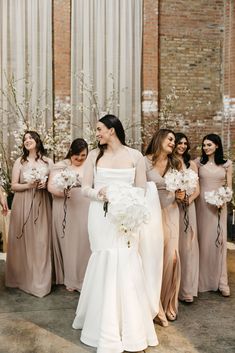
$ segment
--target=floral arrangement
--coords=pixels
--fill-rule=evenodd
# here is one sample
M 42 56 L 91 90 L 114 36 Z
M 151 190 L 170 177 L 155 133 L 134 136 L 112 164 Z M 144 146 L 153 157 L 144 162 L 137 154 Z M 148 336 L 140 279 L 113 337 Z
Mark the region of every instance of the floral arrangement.
M 24 178 L 26 182 L 32 184 L 36 182 L 46 182 L 48 178 L 48 169 L 44 167 L 31 167 L 33 168 L 28 168 L 23 174 Z
M 232 200 L 233 191 L 228 187 L 226 186 L 222 186 L 216 190 L 205 192 L 204 196 L 207 203 L 216 207 L 217 207 L 218 213 L 217 233 L 217 237 L 215 243 L 217 247 L 223 243 L 223 239 L 221 239 L 221 229 L 220 220 L 222 208 L 226 203 Z
M 79 174 L 74 171 L 67 168 L 54 175 L 53 179 L 53 183 L 59 191 L 64 192 L 64 215 L 62 223 L 62 237 L 66 236 L 65 235 L 66 222 L 67 214 L 67 201 L 69 197 L 67 191 L 68 191 L 75 187 L 80 187 L 81 185 L 80 181 L 79 180 Z
M 143 223 L 148 223 L 150 214 L 145 201 L 144 196 L 143 189 L 135 187 L 122 183 L 115 183 L 109 186 L 108 186 L 106 194 L 108 199 L 107 206 L 108 206 L 106 210 L 111 221 L 115 224 L 117 228 L 119 233 L 127 237 L 127 242 L 129 248 L 130 246 L 130 236 L 134 235 L 138 230 Z
M 173 169 L 166 173 L 165 177 L 164 177 L 166 185 L 166 189 L 169 191 L 173 191 L 174 192 L 177 190 L 185 191 L 187 195 L 188 196 L 192 195 L 196 188 L 197 187 L 198 177 L 197 173 L 195 172 L 190 168 L 187 169 L 179 171 L 175 169 Z
M 219 190 L 216 190 L 205 192 L 205 201 L 210 204 L 216 206 L 217 208 L 221 208 L 224 204 L 232 200 L 233 191 L 228 187 L 224 186 L 221 187 L 217 189 Z
M 66 190 L 70 190 L 71 188 L 80 186 L 80 183 L 78 178 L 79 174 L 74 171 L 67 169 L 63 169 L 60 173 L 56 174 L 53 178 L 53 183 L 56 187 L 58 190 L 62 191 Z

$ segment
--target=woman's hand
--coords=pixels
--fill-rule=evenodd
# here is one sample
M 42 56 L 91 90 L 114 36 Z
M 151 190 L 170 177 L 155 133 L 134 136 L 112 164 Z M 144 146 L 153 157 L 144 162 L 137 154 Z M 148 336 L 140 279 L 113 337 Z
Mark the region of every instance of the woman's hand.
M 7 215 L 8 211 L 8 207 L 7 202 L 5 198 L 1 197 L 0 202 L 0 203 L 2 207 L 2 213 L 5 217 Z
M 177 190 L 175 193 L 175 197 L 177 202 L 182 202 L 180 203 L 184 202 L 185 196 L 186 196 L 186 192 L 185 191 Z
M 71 196 L 71 188 L 69 189 L 64 189 L 64 196 L 68 198 L 72 197 Z
M 106 202 L 104 201 L 108 201 L 106 193 L 107 192 L 107 188 L 105 187 L 104 187 L 100 189 L 98 193 L 98 197 L 100 200 Z
M 37 183 L 37 189 L 46 189 L 47 187 L 47 181 L 42 181 L 44 182 L 41 181 Z

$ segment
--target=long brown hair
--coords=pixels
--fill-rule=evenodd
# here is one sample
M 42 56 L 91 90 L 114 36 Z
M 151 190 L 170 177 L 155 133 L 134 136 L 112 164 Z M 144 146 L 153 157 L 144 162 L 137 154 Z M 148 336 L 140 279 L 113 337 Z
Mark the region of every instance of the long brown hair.
M 168 129 L 161 129 L 157 131 L 156 131 L 153 136 L 146 150 L 145 155 L 151 155 L 152 157 L 152 166 L 155 166 L 162 151 L 162 143 L 169 133 L 173 134 L 174 137 L 176 135 L 175 134 L 172 130 Z M 170 168 L 179 170 L 181 165 L 181 162 L 177 159 L 176 158 L 173 153 L 172 153 L 168 155 L 168 161 L 165 172 L 164 171 L 164 175 Z
M 36 156 L 35 160 L 41 159 L 44 163 L 48 164 L 48 162 L 42 158 L 47 155 L 43 145 L 42 141 L 39 134 L 35 131 L 33 131 L 29 130 L 24 133 L 23 140 L 23 152 L 21 158 L 21 163 L 27 162 L 28 161 L 27 158 L 29 155 L 29 151 L 25 148 L 24 143 L 26 134 L 29 134 L 31 137 L 36 143 Z

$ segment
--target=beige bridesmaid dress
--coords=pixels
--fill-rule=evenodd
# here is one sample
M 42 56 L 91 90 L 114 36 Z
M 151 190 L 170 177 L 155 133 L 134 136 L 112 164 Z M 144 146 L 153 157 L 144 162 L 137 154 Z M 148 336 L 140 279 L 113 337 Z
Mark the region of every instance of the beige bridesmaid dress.
M 221 291 L 229 292 L 227 269 L 227 207 L 224 205 L 221 212 L 220 225 L 221 226 L 220 237 L 221 245 L 216 246 L 216 241 L 218 234 L 217 230 L 218 222 L 218 211 L 216 206 L 208 204 L 205 200 L 205 192 L 215 190 L 224 185 L 226 180 L 226 168 L 233 163 L 229 160 L 223 165 L 200 164 L 199 160 L 196 160 L 199 170 L 200 195 L 196 201 L 197 220 L 198 230 L 198 236 L 200 253 L 199 264 L 199 292 L 212 291 L 220 290 Z
M 6 264 L 6 286 L 20 289 L 30 294 L 40 297 L 47 295 L 51 289 L 51 278 L 52 274 L 51 267 L 51 197 L 46 189 L 37 190 L 33 188 L 19 192 L 15 192 L 12 206 L 9 229 L 8 246 Z M 23 172 L 30 167 L 30 162 L 23 164 L 20 173 L 20 183 L 25 183 Z M 48 168 L 49 175 L 49 166 L 41 161 L 36 161 L 38 165 Z M 35 168 L 35 161 L 33 166 Z
M 196 211 L 195 206 L 194 200 L 188 207 L 188 217 L 189 223 L 187 229 L 184 222 L 184 211 L 181 205 L 179 205 L 180 216 L 179 235 L 179 250 L 181 266 L 181 279 L 179 295 L 179 299 L 187 302 L 193 301 L 193 297 L 197 295 L 198 291 L 199 269 L 199 251 L 197 229 Z
M 167 326 L 167 321 L 166 317 L 170 320 L 174 319 L 171 314 L 173 312 L 176 316 L 178 312 L 178 298 L 180 283 L 180 270 L 179 243 L 179 209 L 175 199 L 175 193 L 167 191 L 164 178 L 152 166 L 151 162 L 146 156 L 145 159 L 146 163 L 147 181 L 153 181 L 156 185 L 158 190 L 162 211 L 162 216 L 164 239 L 164 250 L 163 271 L 161 295 L 161 299 L 160 312 L 158 316 L 163 324 Z M 162 305 L 163 312 L 161 309 Z
M 80 186 L 79 188 L 71 188 L 71 196 L 67 200 L 66 221 L 64 231 L 62 225 L 64 217 L 64 197 L 60 197 L 53 195 L 52 220 L 52 242 L 55 276 L 56 284 L 64 284 L 68 289 L 81 291 L 84 277 L 89 258 L 91 253 L 88 235 L 88 228 L 87 223 L 88 217 L 88 213 L 90 202 L 88 198 L 82 195 Z M 68 160 L 65 160 L 56 164 L 53 170 L 53 174 L 69 167 Z

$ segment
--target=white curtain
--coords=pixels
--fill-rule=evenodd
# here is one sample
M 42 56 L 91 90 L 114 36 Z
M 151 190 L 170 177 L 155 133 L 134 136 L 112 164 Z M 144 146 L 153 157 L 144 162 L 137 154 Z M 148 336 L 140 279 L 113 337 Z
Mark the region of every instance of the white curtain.
M 51 0 L 0 0 L 0 89 L 6 93 L 11 102 L 10 103 L 5 95 L 0 90 L 0 122 L 3 128 L 4 135 L 2 138 L 6 140 L 7 138 L 6 132 L 12 129 L 21 128 L 17 124 L 20 117 L 30 121 L 32 126 L 38 127 L 42 124 L 49 126 L 52 120 L 52 9 Z M 12 97 L 12 91 L 15 91 L 15 100 L 17 100 L 19 117 L 14 115 L 14 111 Z M 8 82 L 13 83 L 13 87 L 9 87 Z M 36 122 L 32 120 L 34 115 Z M 11 110 L 12 114 L 8 114 Z
M 142 45 L 142 0 L 72 0 L 72 40 L 71 53 L 72 57 L 71 68 L 71 87 L 72 121 L 73 136 L 83 136 L 89 140 L 92 136 L 91 127 L 95 127 L 95 122 L 103 111 L 117 114 L 126 127 L 127 135 L 138 144 L 140 140 L 141 110 L 141 67 Z M 95 93 L 96 105 L 90 98 L 91 89 Z M 81 74 L 86 87 L 81 87 Z M 96 109 L 96 114 L 92 113 L 91 109 Z

